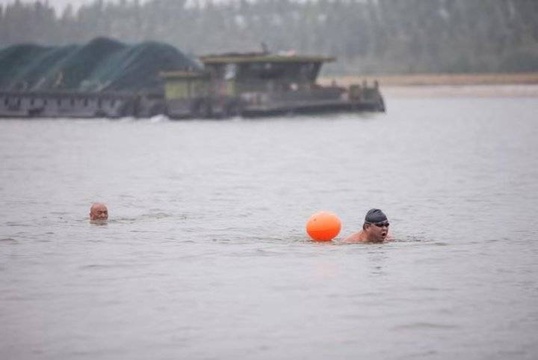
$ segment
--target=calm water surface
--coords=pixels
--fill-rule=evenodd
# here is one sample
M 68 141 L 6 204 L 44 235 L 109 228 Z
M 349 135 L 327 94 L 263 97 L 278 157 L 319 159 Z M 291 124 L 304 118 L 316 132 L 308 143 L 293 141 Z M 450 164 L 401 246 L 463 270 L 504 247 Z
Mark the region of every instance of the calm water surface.
M 280 118 L 248 120 L 174 122 L 158 118 L 143 120 L 0 120 L 0 359 L 455 359 L 537 359 L 538 353 L 538 232 L 536 225 L 538 201 L 538 101 L 534 98 L 472 98 L 387 99 L 388 114 Z M 391 221 L 391 232 L 398 241 L 380 245 L 317 243 L 309 241 L 303 228 L 309 216 L 320 209 L 336 212 L 344 224 L 339 240 L 360 228 L 365 212 L 374 206 L 385 210 Z M 109 206 L 110 220 L 106 226 L 90 225 L 86 219 L 92 201 L 104 201 Z

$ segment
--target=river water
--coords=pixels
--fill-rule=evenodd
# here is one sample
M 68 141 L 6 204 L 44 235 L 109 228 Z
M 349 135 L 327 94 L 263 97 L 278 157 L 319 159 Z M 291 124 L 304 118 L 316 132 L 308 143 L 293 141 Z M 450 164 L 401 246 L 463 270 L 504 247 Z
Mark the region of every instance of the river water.
M 536 222 L 538 203 L 538 102 L 535 97 L 480 97 L 386 98 L 388 113 L 214 121 L 171 121 L 161 118 L 142 120 L 2 120 L 0 128 L 0 359 L 307 359 L 537 359 L 538 353 L 538 232 Z M 379 207 L 389 216 L 394 242 L 379 245 L 341 244 L 337 241 L 359 229 L 367 209 Z M 304 232 L 308 216 L 319 210 L 333 211 L 343 222 L 342 231 L 334 243 L 313 243 Z M 105 226 L 88 223 L 88 209 L 94 200 L 107 203 L 111 217 Z

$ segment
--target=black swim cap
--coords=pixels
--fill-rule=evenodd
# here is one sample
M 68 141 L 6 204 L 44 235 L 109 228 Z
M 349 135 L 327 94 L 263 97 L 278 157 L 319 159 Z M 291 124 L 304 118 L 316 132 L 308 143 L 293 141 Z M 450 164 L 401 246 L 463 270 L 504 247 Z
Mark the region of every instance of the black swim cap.
M 365 222 L 368 223 L 377 223 L 382 222 L 387 220 L 387 218 L 385 214 L 379 209 L 372 209 L 367 212 L 367 213 L 365 217 Z

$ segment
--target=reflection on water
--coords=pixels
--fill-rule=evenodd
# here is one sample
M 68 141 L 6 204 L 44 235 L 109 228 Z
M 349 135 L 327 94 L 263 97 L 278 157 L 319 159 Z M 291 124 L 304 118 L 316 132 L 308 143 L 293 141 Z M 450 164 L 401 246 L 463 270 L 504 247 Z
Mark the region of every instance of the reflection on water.
M 538 108 L 535 98 L 438 98 L 422 99 L 388 99 L 388 113 L 364 116 L 348 115 L 221 121 L 168 121 L 163 118 L 147 120 L 93 121 L 49 120 L 37 121 L 12 120 L 0 121 L 0 304 L 0 358 L 5 359 L 148 359 L 207 359 L 211 358 L 288 359 L 366 358 L 397 359 L 435 358 L 496 359 L 534 359 L 538 353 L 534 334 L 538 331 L 536 229 L 532 226 L 538 201 L 538 126 L 535 118 Z M 361 227 L 366 210 L 378 206 L 389 216 L 394 241 L 383 244 L 341 244 L 337 242 Z M 344 223 L 338 239 L 332 243 L 311 243 L 305 232 L 306 219 L 317 210 L 334 211 Z M 109 219 L 103 227 L 90 224 L 87 217 L 90 203 L 103 200 L 109 208 Z

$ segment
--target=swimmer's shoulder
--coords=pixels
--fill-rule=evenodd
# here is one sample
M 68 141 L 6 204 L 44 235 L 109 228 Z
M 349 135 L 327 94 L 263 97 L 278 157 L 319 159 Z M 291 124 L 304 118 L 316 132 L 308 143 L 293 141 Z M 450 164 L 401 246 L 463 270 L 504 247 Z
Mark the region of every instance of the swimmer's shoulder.
M 364 242 L 363 236 L 363 232 L 361 231 L 359 231 L 345 238 L 342 242 L 343 243 L 359 243 Z

